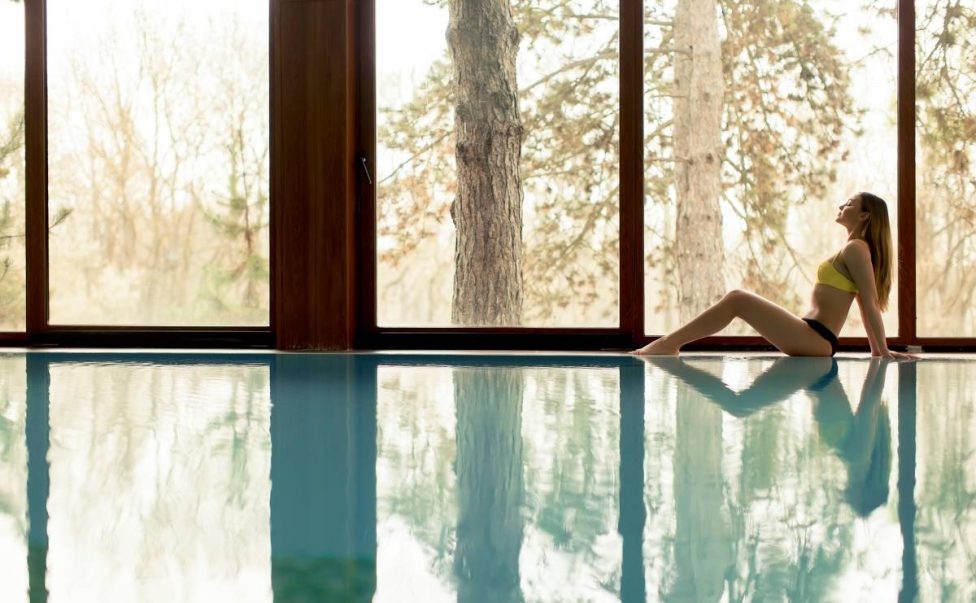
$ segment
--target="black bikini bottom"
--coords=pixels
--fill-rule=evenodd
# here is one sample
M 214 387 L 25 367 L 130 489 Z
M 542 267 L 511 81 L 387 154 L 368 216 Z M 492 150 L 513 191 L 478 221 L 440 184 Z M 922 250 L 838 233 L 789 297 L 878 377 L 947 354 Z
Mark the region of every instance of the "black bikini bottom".
M 837 351 L 838 343 L 837 337 L 826 327 L 821 323 L 813 319 L 803 318 L 802 320 L 806 322 L 809 326 L 831 345 L 831 356 L 835 355 Z

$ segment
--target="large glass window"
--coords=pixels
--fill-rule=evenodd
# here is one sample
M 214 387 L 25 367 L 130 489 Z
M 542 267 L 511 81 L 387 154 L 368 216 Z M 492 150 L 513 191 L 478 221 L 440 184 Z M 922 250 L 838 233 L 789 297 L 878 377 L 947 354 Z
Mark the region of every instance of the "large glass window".
M 47 8 L 48 92 L 50 322 L 54 324 L 143 325 L 265 325 L 269 324 L 268 241 L 269 137 L 268 0 L 87 0 L 81 1 L 49 0 Z
M 645 272 L 645 330 L 649 335 L 663 334 L 712 303 L 731 287 L 749 289 L 799 314 L 806 312 L 817 264 L 835 253 L 846 240 L 846 231 L 834 222 L 838 207 L 857 191 L 871 191 L 887 200 L 890 218 L 896 219 L 896 74 L 897 27 L 894 1 L 887 6 L 870 3 L 784 1 L 774 3 L 719 0 L 645 2 Z M 884 320 L 888 336 L 897 334 L 896 282 Z M 864 335 L 855 310 L 843 335 Z M 750 334 L 748 326 L 736 321 L 724 334 Z
M 916 253 L 918 317 L 917 334 L 922 337 L 976 337 L 976 163 L 976 33 L 976 3 L 972 0 L 924 0 L 916 3 Z
M 25 331 L 25 219 L 24 84 L 24 4 L 9 0 L 0 0 L 0 331 Z
M 618 104 L 618 3 L 610 0 L 513 0 L 510 12 L 460 13 L 453 23 L 447 4 L 415 0 L 377 0 L 377 321 L 380 326 L 618 326 Z

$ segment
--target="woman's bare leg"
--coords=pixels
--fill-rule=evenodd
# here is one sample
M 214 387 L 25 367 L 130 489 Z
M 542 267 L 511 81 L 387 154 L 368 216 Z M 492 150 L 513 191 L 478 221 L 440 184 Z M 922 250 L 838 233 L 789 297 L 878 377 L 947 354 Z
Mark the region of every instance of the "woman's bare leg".
M 799 318 L 774 303 L 754 294 L 739 290 L 734 290 L 686 324 L 675 331 L 658 339 L 634 352 L 640 355 L 675 355 L 683 345 L 713 334 L 723 329 L 736 317 L 742 318 L 768 341 L 785 354 L 800 356 L 829 356 L 831 351 L 830 344 Z

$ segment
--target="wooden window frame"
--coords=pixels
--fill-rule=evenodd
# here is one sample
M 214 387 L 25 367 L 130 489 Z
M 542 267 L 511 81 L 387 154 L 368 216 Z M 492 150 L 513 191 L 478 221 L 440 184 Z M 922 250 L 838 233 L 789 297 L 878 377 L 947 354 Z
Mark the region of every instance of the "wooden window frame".
M 359 182 L 363 210 L 360 215 L 361 256 L 359 295 L 362 302 L 356 347 L 379 349 L 620 349 L 641 346 L 657 337 L 644 334 L 643 209 L 643 75 L 642 71 L 644 2 L 640 0 L 620 0 L 620 278 L 619 327 L 615 329 L 465 328 L 394 328 L 377 326 L 376 319 L 375 188 L 364 181 Z M 899 306 L 898 335 L 888 339 L 891 347 L 921 346 L 929 350 L 976 351 L 976 338 L 921 338 L 916 335 L 915 228 L 915 58 L 914 1 L 898 0 L 898 155 L 897 244 L 900 259 L 897 297 Z M 363 0 L 360 17 L 361 57 L 358 73 L 360 82 L 359 145 L 371 160 L 376 155 L 375 36 L 375 0 Z M 747 349 L 773 349 L 763 338 L 752 336 L 707 337 L 686 348 L 704 350 Z M 840 350 L 861 351 L 869 349 L 867 337 L 841 337 Z
M 47 89 L 46 18 L 46 0 L 25 0 L 25 83 L 26 221 L 26 332 L 0 334 L 0 345 L 103 347 L 177 347 L 224 348 L 272 347 L 273 342 L 273 324 L 266 327 L 176 327 L 76 325 L 51 325 L 49 320 L 48 223 Z M 269 322 L 275 317 L 270 312 Z
M 643 0 L 620 0 L 620 220 L 619 325 L 615 328 L 379 328 L 376 319 L 376 191 L 362 167 L 375 174 L 376 134 L 376 64 L 375 0 L 270 0 L 271 138 L 270 304 L 269 327 L 51 326 L 48 314 L 46 0 L 25 0 L 26 286 L 26 330 L 20 333 L 0 333 L 0 345 L 167 347 L 276 347 L 294 349 L 559 349 L 593 350 L 634 348 L 655 338 L 644 334 L 643 207 Z M 898 0 L 898 199 L 898 335 L 888 340 L 894 347 L 919 346 L 928 350 L 976 351 L 976 338 L 918 337 L 916 329 L 915 226 L 915 9 L 913 0 Z M 299 102 L 281 95 L 281 58 L 285 52 L 321 53 L 308 60 L 304 72 L 311 78 L 322 67 L 322 47 L 297 48 L 281 26 L 281 8 L 302 5 L 321 23 L 304 32 L 306 44 L 328 20 L 341 20 L 342 56 L 325 65 L 341 74 L 338 86 L 347 108 L 310 126 L 312 131 L 296 145 L 288 125 Z M 281 164 L 307 151 L 309 141 L 336 131 L 348 142 L 337 151 L 325 150 L 315 157 L 340 175 L 326 184 L 314 178 L 293 187 L 286 181 Z M 708 337 L 689 347 L 693 349 L 771 349 L 760 337 Z M 309 233 L 295 238 L 281 231 L 305 217 L 315 223 Z M 868 350 L 866 337 L 842 337 L 841 350 Z M 291 259 L 313 257 L 325 250 L 332 255 L 297 269 Z M 312 94 L 336 91 L 317 81 L 309 85 Z M 309 200 L 282 208 L 296 193 L 312 195 Z M 339 209 L 316 214 L 323 201 L 335 200 Z M 323 327 L 321 313 L 333 318 Z

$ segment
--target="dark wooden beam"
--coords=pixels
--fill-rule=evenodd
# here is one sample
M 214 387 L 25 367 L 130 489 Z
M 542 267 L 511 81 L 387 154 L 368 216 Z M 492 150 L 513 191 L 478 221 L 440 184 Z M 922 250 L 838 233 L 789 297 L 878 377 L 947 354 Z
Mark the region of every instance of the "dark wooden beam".
M 376 55 L 375 0 L 361 0 L 357 4 L 358 57 L 357 68 L 357 152 L 358 156 L 357 223 L 357 236 L 359 241 L 356 269 L 358 291 L 357 308 L 357 334 L 356 347 L 361 347 L 361 339 L 377 333 L 376 236 L 376 111 Z
M 898 188 L 897 211 L 898 221 L 897 246 L 899 326 L 898 338 L 912 345 L 916 344 L 916 226 L 915 205 L 916 201 L 915 128 L 916 113 L 915 90 L 915 13 L 914 0 L 898 0 L 899 47 L 898 52 L 898 99 L 897 122 Z
M 639 0 L 620 0 L 620 80 L 619 85 L 620 101 L 620 174 L 619 221 L 620 235 L 620 276 L 619 297 L 620 327 L 631 334 L 633 345 L 644 337 L 644 275 L 643 206 L 644 198 L 643 147 L 643 2 Z
M 37 333 L 46 329 L 48 320 L 48 264 L 47 225 L 48 218 L 47 179 L 47 104 L 46 63 L 46 0 L 30 0 L 25 3 L 25 141 L 26 163 L 26 213 L 25 217 L 26 255 L 26 328 L 28 333 Z
M 355 264 L 355 96 L 356 92 L 355 25 L 356 6 L 354 0 L 272 0 L 271 94 L 272 100 L 271 224 L 273 312 L 272 321 L 278 349 L 331 350 L 351 348 L 356 325 Z

